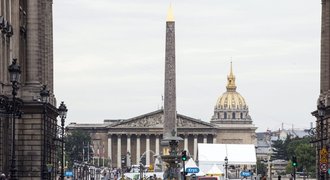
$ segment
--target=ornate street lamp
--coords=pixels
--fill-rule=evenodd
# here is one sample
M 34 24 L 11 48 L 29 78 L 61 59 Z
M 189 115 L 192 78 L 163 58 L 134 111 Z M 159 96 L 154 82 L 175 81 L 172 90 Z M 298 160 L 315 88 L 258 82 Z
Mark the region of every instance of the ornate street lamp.
M 58 109 L 59 115 L 61 119 L 61 131 L 62 129 L 61 140 L 62 145 L 61 149 L 62 153 L 61 156 L 62 154 L 61 165 L 61 177 L 60 175 L 61 180 L 64 180 L 64 125 L 67 114 L 68 109 L 67 108 L 63 101 L 62 101 Z
M 13 59 L 12 63 L 13 64 L 9 65 L 8 70 L 10 74 L 10 81 L 12 85 L 12 107 L 11 111 L 12 117 L 12 137 L 11 142 L 12 140 L 11 147 L 11 159 L 10 176 L 10 180 L 16 180 L 17 178 L 16 171 L 17 173 L 16 164 L 16 160 L 15 133 L 15 127 L 16 121 L 15 123 L 15 118 L 19 111 L 16 106 L 16 98 L 17 92 L 19 88 L 18 84 L 19 84 L 21 70 L 19 65 L 17 65 L 17 59 Z
M 48 91 L 46 85 L 43 85 L 41 90 L 40 93 L 41 100 L 43 104 L 43 140 L 44 147 L 43 150 L 43 158 L 42 175 L 42 179 L 48 179 L 48 171 L 47 164 L 48 160 L 47 156 L 48 152 L 47 133 L 47 126 L 46 121 L 47 123 L 46 114 L 46 104 L 48 103 L 50 94 L 49 89 Z
M 228 160 L 227 155 L 224 160 L 225 164 L 225 179 L 227 180 L 228 178 Z

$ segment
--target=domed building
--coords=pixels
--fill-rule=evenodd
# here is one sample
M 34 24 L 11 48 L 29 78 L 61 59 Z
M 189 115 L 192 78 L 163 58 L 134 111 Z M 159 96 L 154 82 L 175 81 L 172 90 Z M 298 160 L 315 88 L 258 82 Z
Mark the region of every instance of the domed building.
M 232 68 L 232 63 L 230 67 L 230 72 L 227 78 L 227 85 L 226 87 L 227 91 L 220 96 L 217 101 L 214 110 L 214 114 L 210 122 L 215 125 L 219 128 L 217 136 L 218 137 L 217 141 L 218 143 L 235 144 L 254 144 L 256 138 L 255 131 L 257 128 L 252 124 L 252 120 L 249 114 L 248 106 L 244 98 L 236 91 L 237 87 L 235 81 L 235 77 Z

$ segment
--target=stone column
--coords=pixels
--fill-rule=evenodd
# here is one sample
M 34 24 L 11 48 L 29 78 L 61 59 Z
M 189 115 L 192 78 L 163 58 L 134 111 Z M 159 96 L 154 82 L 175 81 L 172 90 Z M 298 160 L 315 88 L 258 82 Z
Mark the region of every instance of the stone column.
M 132 158 L 131 160 L 132 155 L 131 150 L 131 134 L 127 134 L 127 150 L 126 155 L 127 153 L 126 160 L 126 164 L 129 168 L 130 167 L 132 163 L 131 162 Z
M 54 70 L 53 65 L 54 65 L 53 60 L 53 14 L 53 0 L 48 0 L 50 1 L 46 1 L 46 6 L 45 10 L 46 14 L 45 21 L 45 40 L 46 38 L 45 47 L 45 57 L 46 59 L 44 71 L 45 75 L 43 84 L 47 84 L 48 89 L 52 92 L 54 92 L 53 89 Z
M 39 81 L 38 76 L 38 68 L 40 59 L 39 32 L 39 5 L 38 0 L 28 0 L 27 3 L 27 14 L 28 12 L 27 21 L 27 63 L 26 72 L 27 70 L 26 79 L 27 83 L 31 84 L 32 85 L 38 85 Z
M 330 39 L 330 11 L 329 0 L 322 0 L 322 5 L 321 34 L 321 60 L 320 64 L 321 70 L 320 69 L 321 74 L 320 79 L 320 86 L 321 94 L 329 93 L 330 85 L 330 70 L 329 72 L 330 66 L 330 43 L 329 45 Z
M 117 141 L 117 168 L 121 168 L 121 135 L 120 134 L 116 135 L 118 136 Z
M 19 18 L 20 14 L 19 9 L 19 1 L 17 0 L 11 0 L 10 3 L 11 1 L 10 7 L 11 5 L 11 15 L 10 20 L 11 18 L 11 24 L 13 28 L 13 35 L 11 38 L 11 46 L 10 48 L 12 52 L 12 56 L 9 59 L 17 58 L 19 62 L 17 63 L 22 65 L 21 61 L 19 58 L 19 50 L 20 30 Z
M 131 135 L 129 134 L 127 134 L 127 152 L 131 154 Z
M 184 135 L 184 150 L 188 150 L 188 135 Z
M 150 135 L 146 135 L 146 165 L 150 165 Z
M 217 142 L 217 135 L 215 133 L 213 136 L 213 144 L 216 144 Z
M 206 144 L 207 142 L 207 135 L 203 135 L 203 143 Z
M 155 145 L 155 151 L 156 155 L 160 155 L 159 150 L 159 135 L 156 135 L 156 139 L 155 142 L 156 140 Z
M 140 135 L 137 135 L 136 151 L 136 164 L 139 164 L 140 162 Z
M 111 133 L 108 137 L 108 157 L 111 161 L 111 164 L 113 160 L 112 157 L 112 138 L 111 140 L 112 136 Z
M 197 156 L 197 152 L 198 138 L 197 140 L 198 135 L 195 134 L 194 137 L 194 160 L 196 160 Z

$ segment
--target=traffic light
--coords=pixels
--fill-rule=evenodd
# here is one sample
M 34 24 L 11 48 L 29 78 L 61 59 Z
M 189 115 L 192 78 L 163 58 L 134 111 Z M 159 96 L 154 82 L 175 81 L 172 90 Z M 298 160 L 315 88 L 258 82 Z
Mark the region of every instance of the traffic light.
M 298 165 L 297 161 L 296 156 L 292 156 L 292 165 L 293 167 L 297 167 Z
M 186 150 L 184 150 L 183 152 L 182 150 L 181 160 L 183 161 L 187 161 L 187 159 Z
M 121 163 L 122 167 L 126 167 L 126 162 L 127 158 L 126 160 L 126 155 L 122 155 L 121 159 Z

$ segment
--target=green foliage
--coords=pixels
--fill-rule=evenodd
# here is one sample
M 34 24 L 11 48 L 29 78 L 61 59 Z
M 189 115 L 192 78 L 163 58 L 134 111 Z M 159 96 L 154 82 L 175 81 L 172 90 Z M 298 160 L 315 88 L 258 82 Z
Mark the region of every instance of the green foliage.
M 286 140 L 288 142 L 287 145 L 286 151 L 287 153 L 287 157 L 291 157 L 294 156 L 296 157 L 297 165 L 296 170 L 302 172 L 309 172 L 309 174 L 314 175 L 315 173 L 315 169 L 316 153 L 315 148 L 312 147 L 310 143 L 310 139 L 309 137 L 305 137 L 303 138 L 297 138 Z M 288 173 L 292 173 L 293 169 L 293 163 L 290 158 L 290 160 L 286 168 L 286 172 Z
M 300 171 L 304 171 L 307 170 L 307 172 L 314 172 L 315 170 L 315 165 L 316 157 L 315 150 L 310 144 L 302 143 L 300 144 L 298 144 L 294 152 L 295 152 L 297 158 L 298 164 L 298 168 Z
M 91 147 L 86 146 L 89 144 L 91 144 L 91 138 L 89 134 L 84 132 L 85 131 L 78 130 L 74 130 L 67 134 L 65 138 L 65 145 L 66 159 L 69 163 L 69 167 L 72 167 L 74 161 L 81 162 L 83 161 L 83 154 L 85 154 L 85 161 L 87 161 L 87 158 L 86 160 L 88 149 L 86 148 L 90 148 L 89 151 L 92 152 L 92 151 Z M 85 148 L 85 153 L 82 152 L 84 151 L 83 149 Z M 92 157 L 89 158 L 92 159 Z
M 286 153 L 286 149 L 285 145 L 283 141 L 279 139 L 279 140 L 273 142 L 272 147 L 274 153 L 272 155 L 272 159 L 285 159 L 283 160 L 287 159 Z

